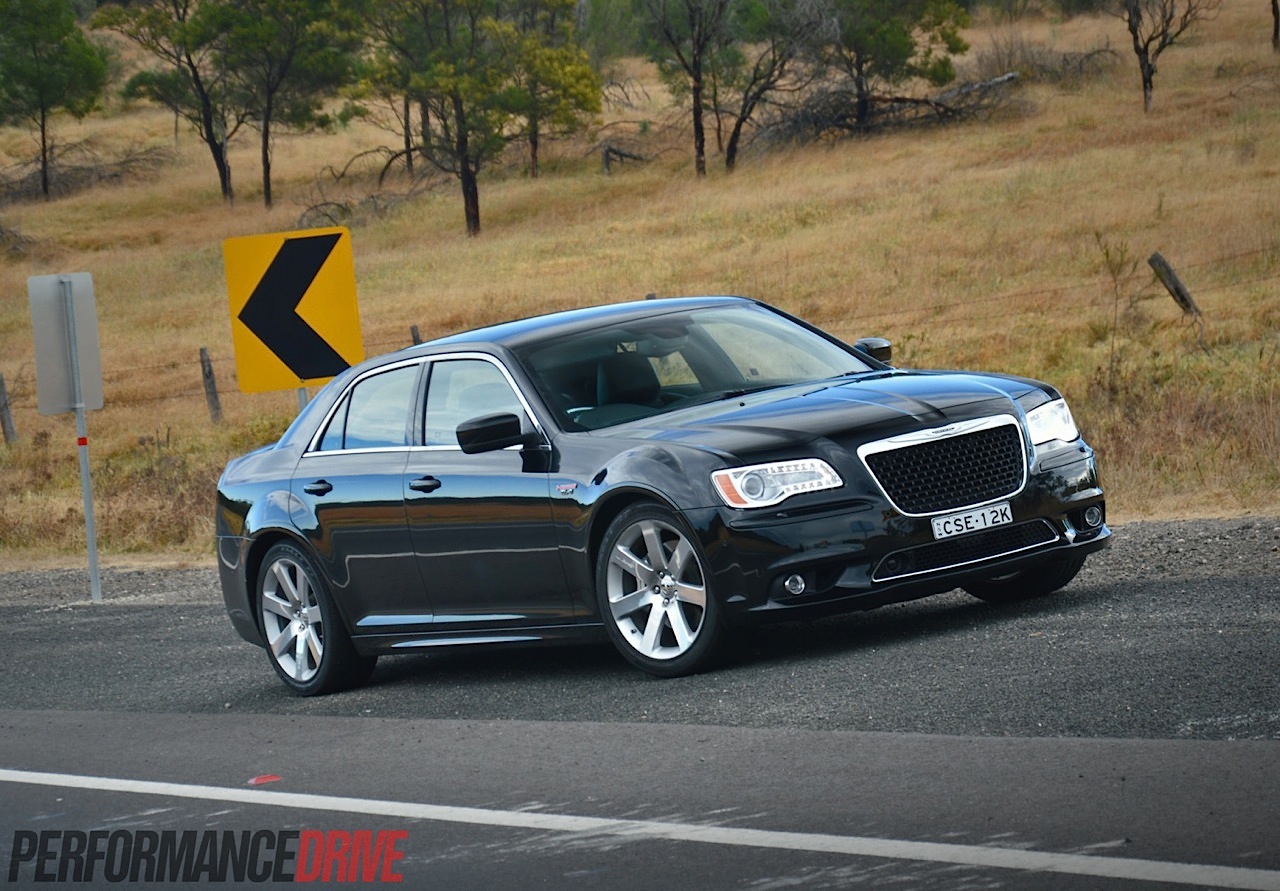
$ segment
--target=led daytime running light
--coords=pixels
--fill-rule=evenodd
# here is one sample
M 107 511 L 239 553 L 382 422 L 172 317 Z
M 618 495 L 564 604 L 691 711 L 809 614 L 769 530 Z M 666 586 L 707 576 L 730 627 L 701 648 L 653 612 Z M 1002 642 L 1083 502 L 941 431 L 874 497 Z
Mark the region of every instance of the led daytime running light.
M 843 485 L 843 481 L 832 467 L 820 459 L 805 459 L 797 461 L 770 463 L 717 471 L 712 474 L 712 480 L 717 493 L 728 506 L 738 508 L 756 508 L 774 505 L 796 494 L 837 488 Z

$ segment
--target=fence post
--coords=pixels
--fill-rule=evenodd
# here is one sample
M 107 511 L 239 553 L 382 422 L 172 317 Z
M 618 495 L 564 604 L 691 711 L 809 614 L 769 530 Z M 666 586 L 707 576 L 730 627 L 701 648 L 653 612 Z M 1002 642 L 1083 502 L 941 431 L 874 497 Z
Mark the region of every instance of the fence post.
M 207 347 L 200 347 L 200 354 L 201 368 L 205 392 L 212 423 L 219 424 L 222 419 L 222 412 L 213 369 L 211 361 Z
M 411 325 L 410 332 L 413 345 L 418 345 L 423 342 L 420 333 L 418 325 Z
M 1170 264 L 1159 252 L 1153 253 L 1147 261 L 1161 282 L 1186 315 L 1200 317 L 1202 314 L 1187 288 L 1182 282 Z
M 10 403 L 3 374 L 0 374 L 0 427 L 3 433 L 3 438 L 6 445 L 16 442 L 17 436 L 13 421 Z

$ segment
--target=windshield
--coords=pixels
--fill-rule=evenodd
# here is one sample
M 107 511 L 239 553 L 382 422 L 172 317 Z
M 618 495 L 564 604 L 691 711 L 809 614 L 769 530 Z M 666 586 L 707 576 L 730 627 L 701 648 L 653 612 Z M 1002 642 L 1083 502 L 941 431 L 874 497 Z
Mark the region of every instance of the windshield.
M 576 333 L 523 349 L 520 356 L 543 397 L 565 430 L 593 430 L 689 406 L 771 388 L 828 379 L 871 369 L 845 347 L 761 306 L 743 305 L 674 312 Z

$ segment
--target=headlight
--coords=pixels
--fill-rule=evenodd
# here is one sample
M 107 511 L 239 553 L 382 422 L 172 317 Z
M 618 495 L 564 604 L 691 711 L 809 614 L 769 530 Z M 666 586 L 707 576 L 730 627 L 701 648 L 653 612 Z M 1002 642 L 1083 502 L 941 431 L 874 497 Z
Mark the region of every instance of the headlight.
M 1059 399 L 1041 406 L 1028 413 L 1026 417 L 1028 430 L 1033 445 L 1039 445 L 1056 440 L 1071 442 L 1077 439 L 1080 435 L 1065 400 Z
M 832 467 L 820 459 L 805 459 L 800 461 L 778 462 L 716 471 L 711 474 L 716 491 L 728 506 L 738 508 L 756 508 L 774 505 L 795 494 L 838 488 L 843 485 L 843 481 Z

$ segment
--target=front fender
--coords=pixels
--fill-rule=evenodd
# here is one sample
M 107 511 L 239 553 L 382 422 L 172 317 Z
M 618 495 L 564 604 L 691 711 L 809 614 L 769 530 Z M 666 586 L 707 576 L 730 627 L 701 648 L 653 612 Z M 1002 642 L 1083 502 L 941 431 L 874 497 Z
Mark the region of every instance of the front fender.
M 594 456 L 599 463 L 589 460 L 572 467 L 562 467 L 550 476 L 553 510 L 565 573 L 580 610 L 587 615 L 596 615 L 595 570 L 604 533 L 610 523 L 627 505 L 646 500 L 660 503 L 681 514 L 706 508 L 712 498 L 710 471 L 724 465 L 723 458 L 693 447 L 676 451 L 668 447 L 655 447 L 642 444 L 614 455 L 607 446 Z M 588 449 L 576 449 L 575 454 L 583 454 Z

